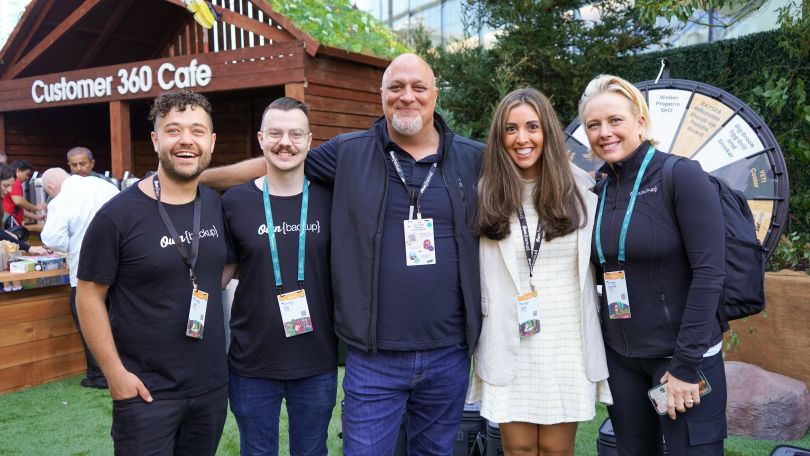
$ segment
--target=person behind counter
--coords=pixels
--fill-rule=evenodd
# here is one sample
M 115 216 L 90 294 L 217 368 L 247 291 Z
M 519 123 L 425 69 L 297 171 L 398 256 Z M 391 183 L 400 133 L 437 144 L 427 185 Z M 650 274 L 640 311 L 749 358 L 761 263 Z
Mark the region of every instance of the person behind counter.
M 697 161 L 679 159 L 672 170 L 674 217 L 669 212 L 661 188 L 662 168 L 668 154 L 655 150 L 647 104 L 639 90 L 623 78 L 602 74 L 589 83 L 579 103 L 579 115 L 593 153 L 606 162 L 601 170 L 608 180 L 596 187 L 600 199 L 591 258 L 604 289 L 600 307 L 611 389 L 615 404 L 608 409 L 616 436 L 619 455 L 658 455 L 663 433 L 670 455 L 722 455 L 726 428 L 726 383 L 721 349 L 722 331 L 716 312 L 724 280 L 724 222 L 718 193 Z M 666 414 L 659 416 L 648 396 L 648 390 L 660 384 L 666 384 Z M 707 379 L 712 392 L 701 398 L 701 378 Z
M 93 176 L 113 184 L 109 177 L 94 171 L 95 160 L 91 150 L 89 148 L 81 146 L 76 146 L 67 151 L 66 158 L 71 174 L 83 176 Z
M 23 225 L 23 217 L 40 221 L 44 220 L 44 214 L 37 214 L 35 211 L 45 210 L 47 206 L 44 202 L 34 205 L 25 199 L 23 191 L 23 184 L 29 180 L 33 172 L 33 168 L 31 164 L 23 160 L 15 160 L 10 165 L 16 177 L 9 192 L 2 198 L 4 215 L 3 218 L 3 227 L 7 229 L 11 227 Z M 5 216 L 10 214 L 11 218 Z
M 16 245 L 18 250 L 25 251 L 31 254 L 38 255 L 45 255 L 48 253 L 47 249 L 37 246 L 31 246 L 27 243 L 21 240 L 13 233 L 3 229 L 0 232 L 0 241 L 5 241 L 10 242 Z M 10 166 L 0 163 L 0 198 L 5 198 L 10 192 L 15 180 L 15 175 Z M 8 282 L 3 282 L 3 291 L 14 291 L 22 289 L 20 281 L 10 281 Z M 10 217 L 10 214 L 3 213 L 3 222 L 5 227 L 6 218 Z
M 76 310 L 76 291 L 80 249 L 86 231 L 95 214 L 105 203 L 118 194 L 118 188 L 104 180 L 77 174 L 72 176 L 60 168 L 50 168 L 43 173 L 42 180 L 44 190 L 52 199 L 48 205 L 48 216 L 40 236 L 41 240 L 49 249 L 68 253 L 69 274 L 71 287 L 70 304 L 72 316 L 82 338 L 86 361 L 86 377 L 81 382 L 82 387 L 107 388 L 107 382 L 86 344 Z

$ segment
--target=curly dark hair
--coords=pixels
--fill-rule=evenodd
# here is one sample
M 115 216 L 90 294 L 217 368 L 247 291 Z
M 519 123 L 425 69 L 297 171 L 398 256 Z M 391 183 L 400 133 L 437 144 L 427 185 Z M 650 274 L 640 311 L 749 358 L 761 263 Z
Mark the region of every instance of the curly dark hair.
M 188 108 L 195 109 L 198 107 L 202 108 L 208 115 L 210 120 L 211 116 L 212 108 L 210 103 L 205 96 L 188 90 L 183 89 L 178 91 L 165 92 L 156 97 L 149 112 L 148 120 L 155 125 L 158 119 L 166 116 L 173 108 L 180 112 L 184 111 Z

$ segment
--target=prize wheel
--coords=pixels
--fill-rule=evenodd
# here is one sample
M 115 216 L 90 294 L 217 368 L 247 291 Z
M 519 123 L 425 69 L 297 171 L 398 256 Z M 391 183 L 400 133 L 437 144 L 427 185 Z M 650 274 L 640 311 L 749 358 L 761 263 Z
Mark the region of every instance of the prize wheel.
M 784 157 L 771 131 L 761 118 L 739 99 L 722 90 L 707 84 L 688 80 L 665 79 L 657 81 L 646 81 L 635 84 L 643 93 L 647 101 L 653 126 L 652 137 L 658 141 L 656 149 L 696 160 L 706 172 L 726 181 L 731 188 L 741 191 L 745 196 L 753 214 L 758 239 L 765 250 L 765 260 L 769 258 L 780 238 L 787 218 L 789 188 Z M 589 172 L 597 171 L 604 163 L 596 157 L 590 157 L 587 137 L 578 117 L 566 129 L 567 144 L 574 157 L 575 164 Z

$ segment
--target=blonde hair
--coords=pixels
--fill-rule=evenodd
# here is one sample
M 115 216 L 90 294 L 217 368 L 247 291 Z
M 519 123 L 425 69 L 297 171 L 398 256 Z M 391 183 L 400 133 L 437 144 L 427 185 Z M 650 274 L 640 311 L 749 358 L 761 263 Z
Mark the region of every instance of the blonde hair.
M 615 93 L 623 96 L 627 99 L 630 111 L 634 116 L 643 118 L 643 122 L 640 129 L 641 141 L 647 140 L 653 145 L 659 143 L 651 137 L 652 126 L 648 106 L 642 93 L 632 84 L 626 80 L 618 76 L 602 74 L 597 76 L 592 80 L 588 84 L 580 99 L 578 106 L 578 113 L 580 122 L 584 124 L 583 116 L 584 110 L 588 103 L 596 96 L 605 93 Z

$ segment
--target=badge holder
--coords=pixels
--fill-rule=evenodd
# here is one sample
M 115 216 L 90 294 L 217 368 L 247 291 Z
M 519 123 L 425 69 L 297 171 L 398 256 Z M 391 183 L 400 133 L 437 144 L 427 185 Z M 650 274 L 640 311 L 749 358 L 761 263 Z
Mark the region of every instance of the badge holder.
M 621 271 L 607 272 L 604 273 L 604 288 L 608 304 L 608 313 L 610 319 L 627 319 L 631 318 L 630 302 L 629 300 L 625 273 L 622 269 Z
M 539 316 L 540 310 L 538 294 L 534 289 L 516 298 L 518 312 L 519 332 L 520 337 L 528 337 L 540 333 L 540 323 Z
M 186 336 L 198 339 L 202 339 L 204 330 L 205 318 L 207 307 L 208 297 L 208 293 L 195 289 L 192 293 L 188 320 L 187 325 Z
M 277 298 L 284 331 L 287 338 L 310 332 L 314 330 L 304 288 L 306 225 L 308 209 L 308 180 L 304 178 L 302 194 L 302 203 L 300 215 L 298 254 L 297 265 L 299 289 L 288 293 L 282 293 L 282 281 L 280 264 L 270 201 L 267 178 L 265 176 L 263 190 L 263 201 L 266 221 L 268 240 L 277 292 Z
M 419 266 L 436 264 L 436 248 L 434 236 L 434 220 L 430 218 L 422 218 L 420 206 L 421 197 L 429 186 L 438 165 L 434 162 L 418 192 L 411 192 L 411 203 L 409 209 L 408 219 L 404 220 L 404 233 L 406 266 Z M 395 169 L 406 190 L 410 191 L 401 166 L 393 149 L 389 154 Z M 416 220 L 412 217 L 416 208 Z
M 285 334 L 287 338 L 314 331 L 304 288 L 295 291 L 282 294 L 277 296 Z
M 405 247 L 406 257 L 406 266 L 412 266 L 436 264 L 436 256 L 434 236 L 434 227 L 432 218 L 418 218 L 422 214 L 417 214 L 417 219 L 404 220 Z
M 154 174 L 152 181 L 157 203 L 158 212 L 165 226 L 169 232 L 180 255 L 189 272 L 189 276 L 192 286 L 192 293 L 185 335 L 195 339 L 203 339 L 205 319 L 209 294 L 198 288 L 198 283 L 194 270 L 199 254 L 200 239 L 199 235 L 201 222 L 201 198 L 198 190 L 193 203 L 192 227 L 193 231 L 191 238 L 191 253 L 187 251 L 182 239 L 161 201 L 160 197 L 161 193 L 158 175 Z

